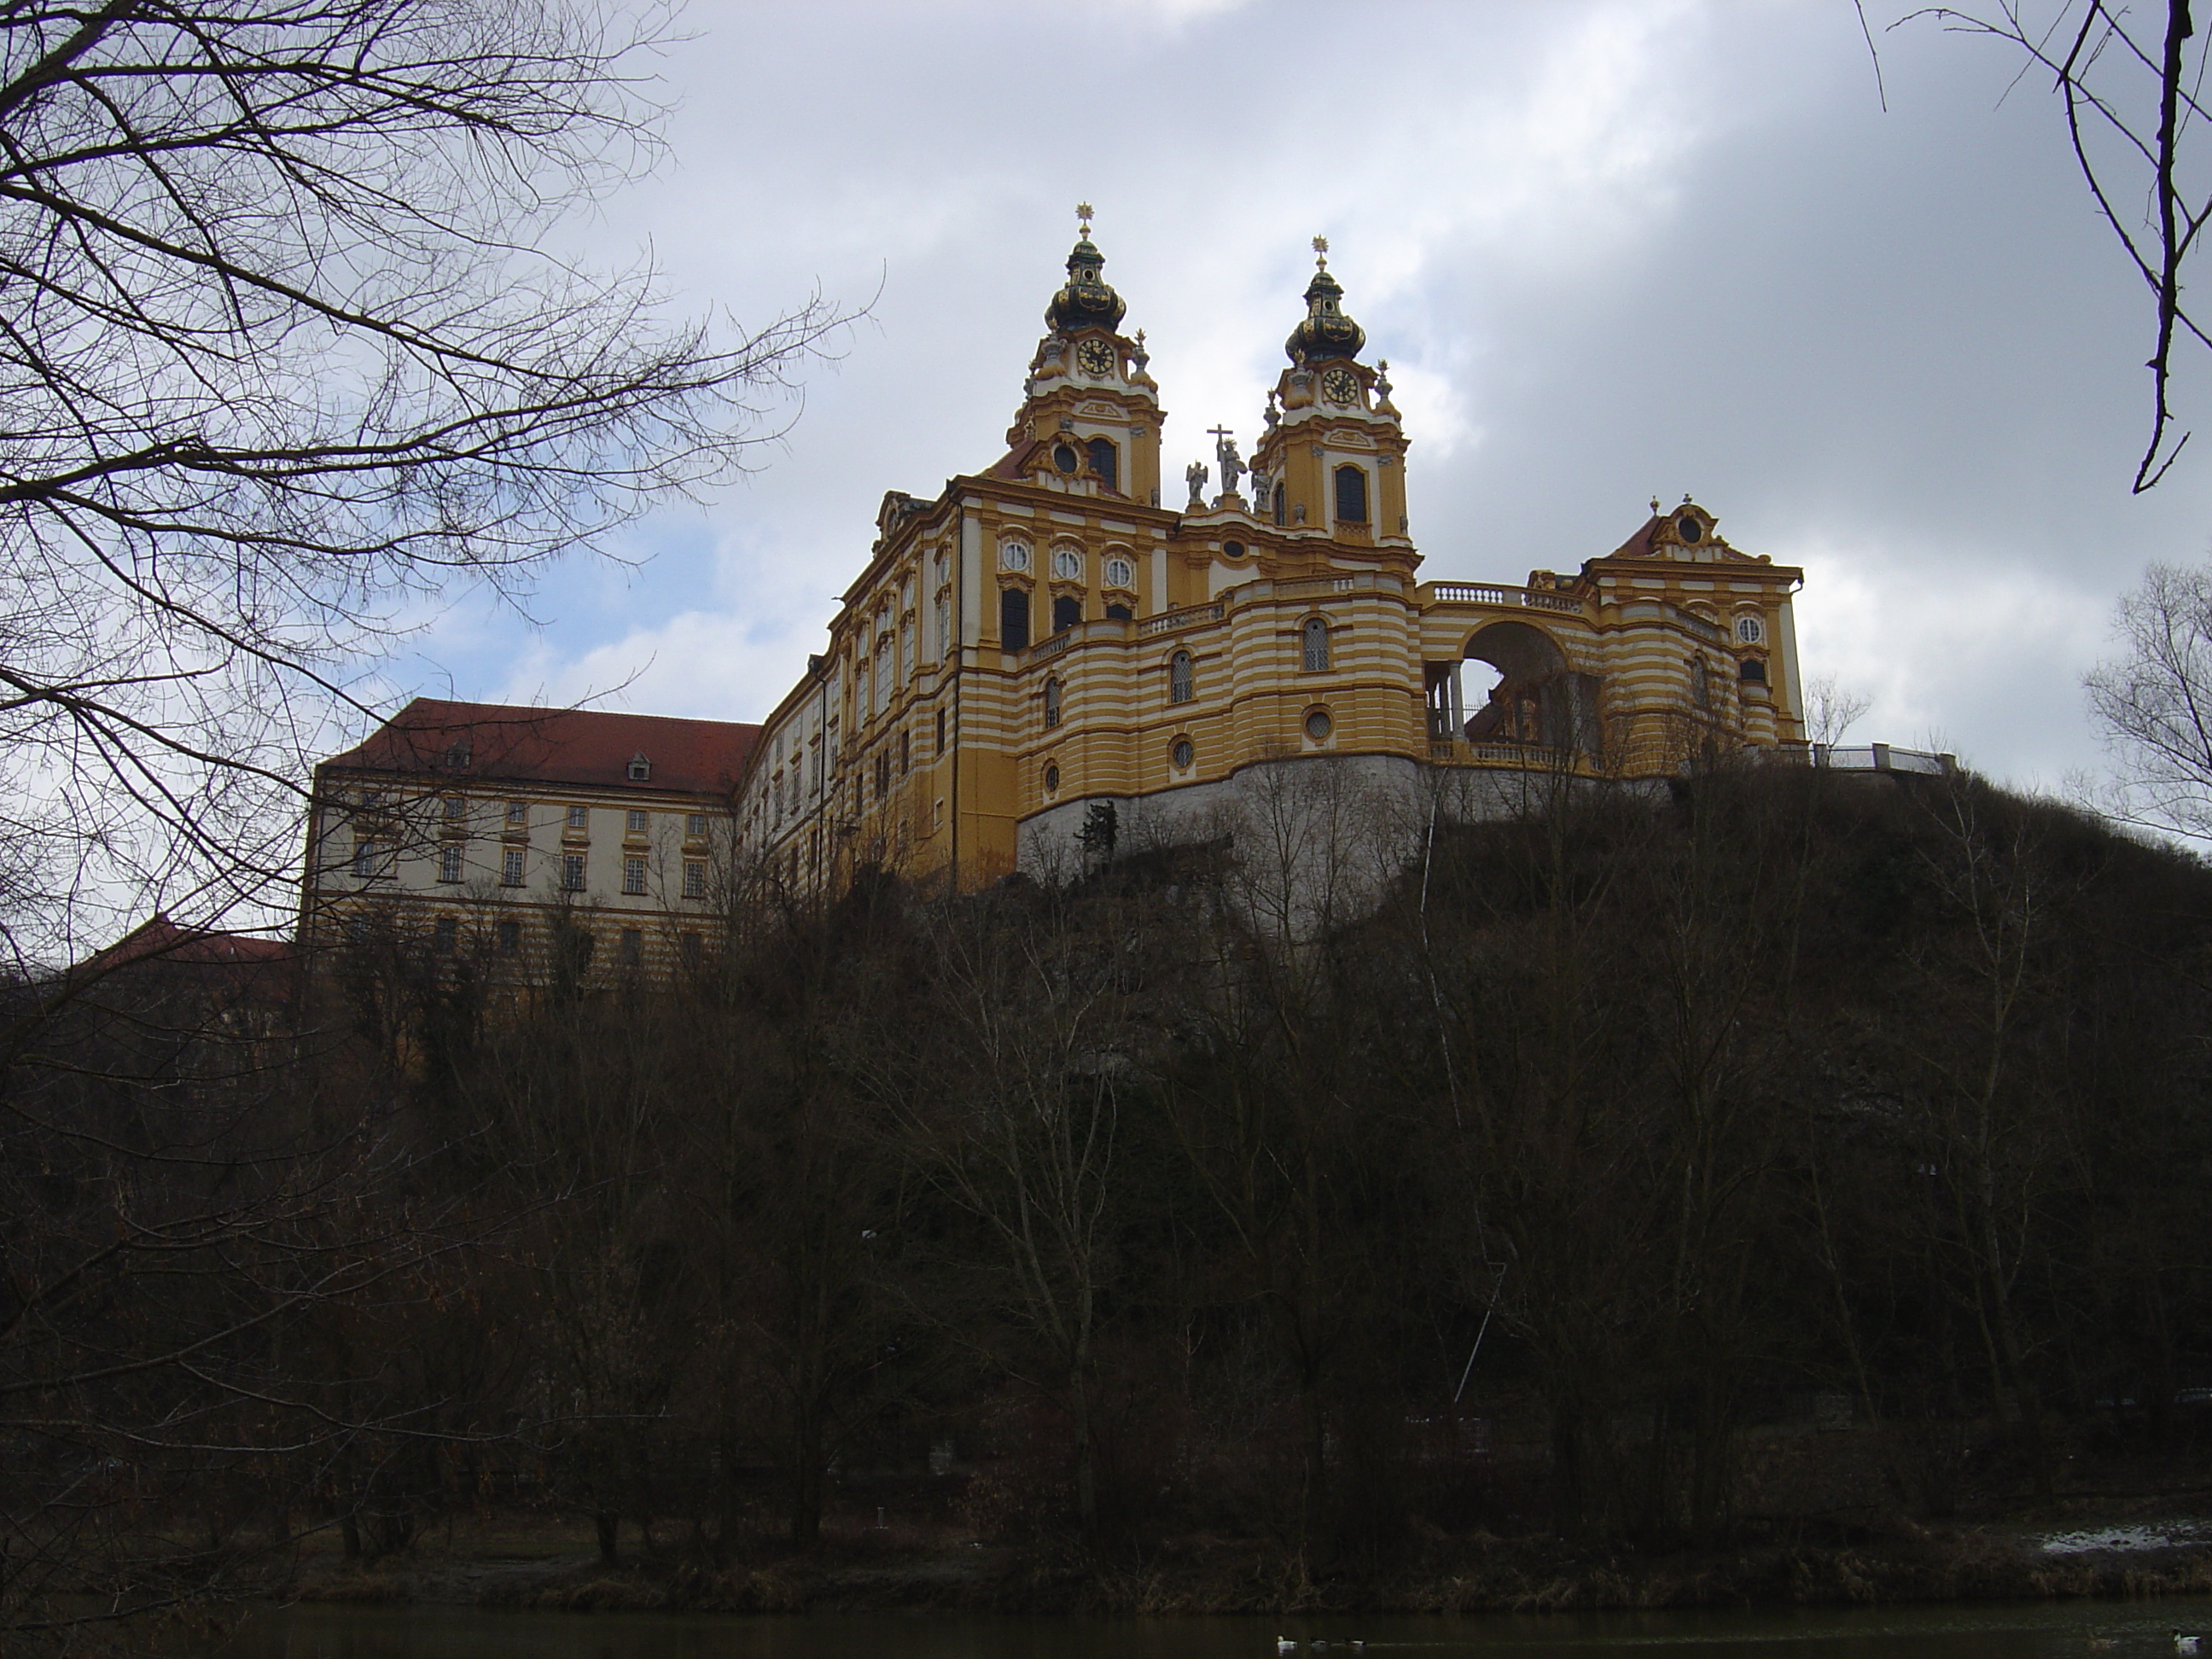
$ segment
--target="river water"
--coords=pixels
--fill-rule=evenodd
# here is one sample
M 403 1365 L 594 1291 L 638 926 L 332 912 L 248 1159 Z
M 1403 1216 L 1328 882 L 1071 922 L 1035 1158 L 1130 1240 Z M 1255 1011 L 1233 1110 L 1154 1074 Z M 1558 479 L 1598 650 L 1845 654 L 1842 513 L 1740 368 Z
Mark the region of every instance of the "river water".
M 945 1615 L 738 1616 L 493 1613 L 445 1607 L 300 1607 L 258 1611 L 207 1659 L 1274 1659 L 1278 1636 L 1298 1641 L 1297 1659 L 1322 1659 L 1316 1641 L 1327 1641 L 1326 1659 L 1352 1659 L 1354 1637 L 1375 1659 L 1626 1659 L 1643 1653 L 1670 1659 L 2173 1659 L 2172 1629 L 2204 1632 L 2212 1659 L 2212 1597 L 2144 1601 L 2081 1601 L 1519 1616 L 1126 1619 Z

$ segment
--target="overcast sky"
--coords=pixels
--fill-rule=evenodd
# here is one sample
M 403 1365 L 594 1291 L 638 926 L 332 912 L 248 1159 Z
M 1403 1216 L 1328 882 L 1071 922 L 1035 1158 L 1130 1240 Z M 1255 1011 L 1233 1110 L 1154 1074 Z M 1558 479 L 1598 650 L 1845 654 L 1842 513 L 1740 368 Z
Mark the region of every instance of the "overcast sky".
M 576 562 L 553 574 L 527 617 L 462 601 L 398 665 L 406 690 L 507 701 L 567 700 L 619 688 L 604 707 L 757 720 L 793 682 L 866 553 L 884 489 L 927 495 L 996 459 L 1084 198 L 1097 208 L 1094 234 L 1163 390 L 1168 477 L 1210 452 L 1209 426 L 1255 434 L 1320 234 L 1407 417 L 1411 526 L 1430 579 L 1515 580 L 1609 551 L 1644 520 L 1650 498 L 1695 495 L 1737 548 L 1807 569 L 1797 614 L 1802 662 L 1875 701 L 1854 738 L 1948 748 L 1991 775 L 2049 788 L 2100 759 L 2078 682 L 2108 644 L 2112 604 L 2152 559 L 2202 559 L 2212 523 L 2212 434 L 2148 496 L 2128 493 L 2146 428 L 2150 310 L 2074 173 L 2057 105 L 1997 44 L 1889 21 L 1906 8 L 1871 1 L 1888 112 L 1850 1 L 1545 0 L 1538 3 L 738 5 L 701 0 L 663 68 L 678 103 L 670 166 L 606 205 L 586 244 L 610 262 L 652 248 L 680 305 L 758 325 L 817 290 L 871 308 L 748 481 L 638 527 L 624 544 L 638 568 Z M 2185 411 L 2212 370 L 2191 361 Z

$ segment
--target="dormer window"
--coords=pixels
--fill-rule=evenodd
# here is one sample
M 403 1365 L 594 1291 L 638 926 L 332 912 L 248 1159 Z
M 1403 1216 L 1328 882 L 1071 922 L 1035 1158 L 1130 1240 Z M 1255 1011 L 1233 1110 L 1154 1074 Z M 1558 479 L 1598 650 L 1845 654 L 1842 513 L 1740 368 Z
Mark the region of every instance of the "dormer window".
M 1692 514 L 1684 513 L 1679 518 L 1676 527 L 1680 540 L 1686 545 L 1695 545 L 1700 541 L 1704 533 L 1704 528 L 1698 519 Z
M 465 769 L 470 763 L 471 752 L 469 744 L 465 740 L 458 740 L 449 745 L 446 752 L 446 763 L 449 769 L 458 770 Z
M 640 752 L 634 755 L 628 764 L 627 775 L 629 781 L 635 782 L 648 781 L 651 775 L 651 763 L 644 753 Z

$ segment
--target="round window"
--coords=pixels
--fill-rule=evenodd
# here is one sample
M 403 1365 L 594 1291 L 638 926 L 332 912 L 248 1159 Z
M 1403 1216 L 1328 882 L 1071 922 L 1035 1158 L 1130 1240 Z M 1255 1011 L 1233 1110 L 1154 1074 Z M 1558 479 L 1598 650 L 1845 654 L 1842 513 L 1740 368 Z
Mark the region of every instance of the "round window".
M 1677 528 L 1680 540 L 1686 544 L 1694 544 L 1699 541 L 1703 533 L 1703 528 L 1699 521 L 1692 514 L 1684 514 L 1679 518 Z
M 1056 793 L 1060 785 L 1060 772 L 1056 763 L 1048 763 L 1043 771 L 1043 785 L 1047 793 Z
M 1055 446 L 1052 453 L 1054 467 L 1063 474 L 1073 474 L 1078 470 L 1079 458 L 1073 447 L 1064 442 Z
M 1001 568 L 1010 571 L 1026 571 L 1030 568 L 1030 551 L 1027 544 L 1011 540 L 1001 544 L 1000 557 Z
M 1071 548 L 1062 547 L 1054 550 L 1053 556 L 1053 567 L 1054 576 L 1065 580 L 1078 580 L 1083 574 L 1083 556 L 1079 550 Z
M 1171 762 L 1176 770 L 1188 770 L 1194 763 L 1194 746 L 1188 738 L 1177 738 L 1171 748 Z
M 1231 540 L 1224 543 L 1223 551 L 1225 557 L 1233 560 L 1242 558 L 1246 551 L 1245 545 L 1242 542 Z
M 1114 557 L 1107 561 L 1104 568 L 1105 580 L 1109 586 L 1123 588 L 1133 587 L 1134 571 L 1133 562 L 1126 558 Z
M 1326 708 L 1315 708 L 1305 716 L 1304 729 L 1306 735 L 1316 743 L 1327 740 L 1333 731 L 1333 720 Z
M 1759 644 L 1763 639 L 1763 622 L 1756 616 L 1746 615 L 1738 617 L 1735 625 L 1736 638 L 1740 642 L 1747 644 Z

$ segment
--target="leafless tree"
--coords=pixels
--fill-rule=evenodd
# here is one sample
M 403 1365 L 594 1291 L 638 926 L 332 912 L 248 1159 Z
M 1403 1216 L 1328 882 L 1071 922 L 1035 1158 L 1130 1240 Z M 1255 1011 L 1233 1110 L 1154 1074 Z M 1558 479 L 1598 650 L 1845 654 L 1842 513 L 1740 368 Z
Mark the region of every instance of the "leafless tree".
M 2125 653 L 2116 660 L 2101 664 L 2085 678 L 2091 708 L 2117 763 L 2114 794 L 2106 810 L 2125 821 L 2200 840 L 2212 837 L 2212 569 L 2153 564 L 2138 588 L 2121 599 L 2116 621 Z
M 1986 9 L 1927 8 L 1909 15 L 1935 19 L 1951 29 L 2001 39 L 2024 56 L 2025 70 L 2047 74 L 2063 106 L 2073 154 L 2099 210 L 2153 296 L 2156 340 L 2147 365 L 2154 376 L 2152 430 L 2132 484 L 2136 493 L 2154 487 L 2178 458 L 2191 434 L 2174 435 L 2170 398 L 2174 346 L 2191 339 L 2212 349 L 2212 341 L 2186 306 L 2185 269 L 2212 210 L 2212 181 L 2190 139 L 2191 125 L 2203 121 L 2204 46 L 2195 36 L 2189 0 L 2170 0 L 2142 11 L 2106 0 L 2064 0 L 2039 7 L 2020 0 L 1997 0 Z
M 544 559 L 585 546 L 654 502 L 725 477 L 769 430 L 794 368 L 842 320 L 819 297 L 750 332 L 668 317 L 649 268 L 591 271 L 560 256 L 553 238 L 561 216 L 633 177 L 658 148 L 646 57 L 667 40 L 668 17 L 562 0 L 109 0 L 85 7 L 33 0 L 0 9 L 0 925 L 18 957 L 52 957 L 152 890 L 177 914 L 236 912 L 292 870 L 304 764 L 374 699 L 368 669 L 431 594 L 459 580 L 515 592 Z

